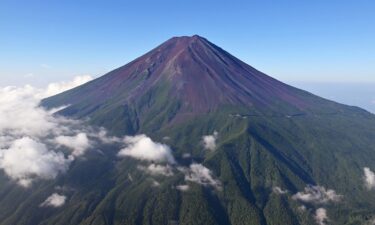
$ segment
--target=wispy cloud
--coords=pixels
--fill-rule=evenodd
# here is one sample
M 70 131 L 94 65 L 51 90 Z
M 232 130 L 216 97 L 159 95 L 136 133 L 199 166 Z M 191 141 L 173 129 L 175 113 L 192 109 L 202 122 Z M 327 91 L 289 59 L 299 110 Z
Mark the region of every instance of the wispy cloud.
M 41 207 L 53 207 L 55 208 L 60 207 L 64 205 L 66 201 L 66 196 L 57 194 L 58 193 L 54 193 L 45 200 L 40 206 Z
M 138 166 L 138 170 L 139 169 L 148 173 L 155 176 L 161 175 L 162 176 L 174 176 L 173 169 L 170 165 L 162 165 L 152 164 L 147 167 L 143 166 Z
M 92 80 L 94 78 L 88 75 L 82 75 L 84 76 L 79 76 L 75 77 L 72 81 L 58 82 L 49 84 L 45 92 L 43 97 L 47 97 L 52 96 L 57 94 L 71 89 L 75 87 L 79 86 Z
M 315 216 L 314 217 L 316 221 L 319 225 L 324 225 L 328 222 L 328 218 L 326 209 L 322 208 L 318 208 L 315 213 Z
M 216 149 L 216 141 L 218 137 L 218 133 L 217 131 L 213 131 L 215 132 L 211 135 L 207 135 L 202 137 L 203 140 L 204 148 L 208 150 L 213 151 Z
M 365 167 L 364 169 L 363 167 L 364 173 L 365 186 L 370 190 L 375 188 L 375 176 L 374 172 L 369 169 L 371 168 Z
M 161 184 L 157 181 L 155 180 L 151 180 L 152 182 L 151 186 L 154 187 L 160 187 Z
M 329 189 L 324 188 L 326 187 L 318 186 L 312 186 L 310 185 L 306 187 L 305 188 L 303 192 L 299 192 L 292 196 L 293 200 L 298 200 L 306 203 L 323 204 L 325 204 L 329 202 L 337 202 L 341 200 L 343 196 L 341 195 L 336 194 L 335 190 Z
M 180 185 L 176 186 L 176 189 L 182 192 L 185 192 L 189 190 L 190 189 L 189 185 Z
M 280 195 L 287 194 L 288 192 L 288 190 L 284 190 L 281 188 L 277 186 L 273 187 L 273 192 Z
M 213 178 L 212 172 L 206 167 L 201 164 L 198 164 L 194 163 L 190 165 L 189 169 L 182 170 L 185 172 L 185 180 L 188 181 L 194 182 L 200 184 L 204 186 L 210 186 L 215 188 L 219 190 L 221 190 L 222 186 L 221 182 L 218 180 Z

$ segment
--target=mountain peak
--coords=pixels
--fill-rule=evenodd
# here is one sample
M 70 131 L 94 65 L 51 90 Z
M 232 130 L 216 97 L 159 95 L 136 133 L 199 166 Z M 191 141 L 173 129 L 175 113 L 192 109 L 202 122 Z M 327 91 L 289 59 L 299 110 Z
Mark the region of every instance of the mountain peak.
M 287 85 L 264 74 L 243 62 L 201 36 L 194 35 L 190 36 L 173 37 L 139 58 L 83 86 L 66 93 L 61 94 L 58 98 L 54 98 L 55 103 L 59 105 L 72 105 L 65 110 L 72 110 L 75 104 L 91 105 L 90 108 L 101 107 L 109 102 L 120 107 L 137 105 L 143 110 L 152 108 L 156 111 L 169 107 L 173 112 L 173 118 L 178 118 L 216 111 L 221 107 L 237 107 L 248 110 L 265 111 L 281 113 L 296 113 L 306 110 L 319 101 L 302 91 Z M 76 96 L 73 98 L 66 98 L 62 96 Z
M 196 47 L 199 43 L 203 44 L 204 43 L 209 43 L 206 39 L 198 35 L 194 35 L 192 36 L 179 36 L 173 37 L 168 40 L 157 47 L 158 51 L 163 51 L 164 54 L 170 53 L 174 54 L 178 54 L 182 52 L 180 51 L 191 49 Z
M 194 42 L 199 40 L 204 41 L 207 39 L 205 38 L 200 36 L 196 34 L 195 35 L 189 36 L 177 36 L 173 37 L 170 39 L 169 40 L 181 41 Z

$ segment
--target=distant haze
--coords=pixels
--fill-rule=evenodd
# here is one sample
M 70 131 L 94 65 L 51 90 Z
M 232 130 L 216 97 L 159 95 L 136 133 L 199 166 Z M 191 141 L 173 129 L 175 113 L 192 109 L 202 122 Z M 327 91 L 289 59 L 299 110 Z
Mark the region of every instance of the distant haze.
M 375 83 L 335 83 L 313 82 L 289 82 L 289 84 L 325 98 L 349 105 L 360 107 L 375 114 Z

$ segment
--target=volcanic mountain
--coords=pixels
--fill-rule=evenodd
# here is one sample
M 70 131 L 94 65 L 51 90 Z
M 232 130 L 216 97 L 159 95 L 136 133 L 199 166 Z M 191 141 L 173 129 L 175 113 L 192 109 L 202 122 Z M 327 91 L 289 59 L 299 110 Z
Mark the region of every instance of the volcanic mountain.
M 124 124 L 116 134 L 122 134 L 126 132 L 137 132 L 141 125 L 149 126 L 151 122 L 158 129 L 162 126 L 188 120 L 200 115 L 206 115 L 213 112 L 222 112 L 223 107 L 228 109 L 227 115 L 231 113 L 236 114 L 243 112 L 254 116 L 263 114 L 283 116 L 305 114 L 310 112 L 331 113 L 337 113 L 336 104 L 319 98 L 278 81 L 256 70 L 200 36 L 195 35 L 191 37 L 174 37 L 143 56 L 126 65 L 115 70 L 83 86 L 46 100 L 45 105 L 52 107 L 64 105 L 69 105 L 61 114 L 82 118 L 89 116 L 100 125 L 105 125 L 109 115 L 116 116 L 116 124 Z M 101 114 L 104 110 L 107 113 Z
M 71 118 L 84 120 L 89 126 L 106 128 L 110 134 L 118 137 L 145 134 L 154 141 L 168 145 L 176 162 L 159 165 L 151 164 L 130 157 L 118 158 L 118 148 L 108 145 L 100 146 L 101 151 L 89 151 L 83 160 L 75 161 L 66 174 L 34 186 L 29 190 L 1 185 L 6 179 L 0 179 L 0 220 L 0 224 L 153 224 L 205 224 L 262 225 L 313 224 L 370 224 L 375 215 L 375 193 L 364 179 L 364 169 L 375 170 L 375 116 L 359 108 L 340 104 L 319 97 L 276 80 L 253 68 L 202 37 L 196 35 L 191 37 L 174 37 L 139 58 L 92 81 L 76 88 L 43 100 L 42 105 L 47 108 L 66 106 L 56 114 Z M 68 200 L 63 207 L 42 211 L 34 202 L 41 202 L 45 196 L 44 192 L 51 192 L 57 186 L 70 188 L 65 190 Z M 151 166 L 155 172 L 159 167 L 159 175 L 144 172 Z M 29 196 L 26 200 L 14 196 Z M 12 210 L 7 209 L 7 205 L 13 205 Z

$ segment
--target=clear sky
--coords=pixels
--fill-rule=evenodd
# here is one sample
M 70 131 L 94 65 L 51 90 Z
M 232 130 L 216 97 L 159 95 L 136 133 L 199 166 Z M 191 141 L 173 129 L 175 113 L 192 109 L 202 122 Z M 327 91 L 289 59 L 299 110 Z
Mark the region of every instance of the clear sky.
M 375 0 L 260 0 L 256 1 L 250 0 L 245 1 L 195 0 L 121 1 L 47 0 L 43 1 L 33 0 L 1 0 L 0 5 L 0 86 L 29 83 L 39 85 L 80 75 L 99 76 L 134 59 L 173 36 L 200 34 L 254 67 L 274 77 L 287 82 L 375 82 Z

